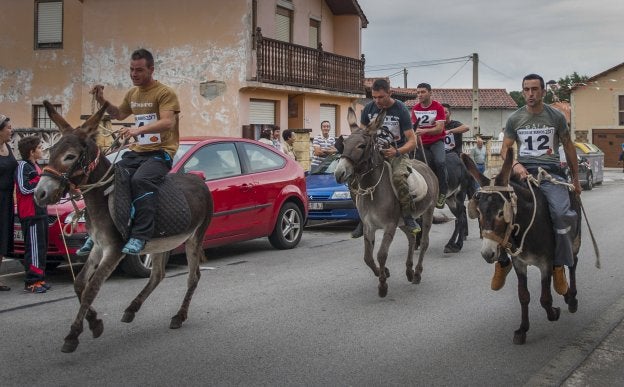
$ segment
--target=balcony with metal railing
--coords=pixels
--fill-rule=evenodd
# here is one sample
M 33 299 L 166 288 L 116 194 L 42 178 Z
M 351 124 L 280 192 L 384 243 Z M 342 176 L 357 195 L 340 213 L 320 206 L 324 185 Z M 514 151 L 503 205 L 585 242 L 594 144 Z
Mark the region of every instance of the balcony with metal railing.
M 334 54 L 323 51 L 321 46 L 317 49 L 263 37 L 258 27 L 255 34 L 256 60 L 256 80 L 260 82 L 343 92 L 359 94 L 364 94 L 364 55 L 359 59 Z

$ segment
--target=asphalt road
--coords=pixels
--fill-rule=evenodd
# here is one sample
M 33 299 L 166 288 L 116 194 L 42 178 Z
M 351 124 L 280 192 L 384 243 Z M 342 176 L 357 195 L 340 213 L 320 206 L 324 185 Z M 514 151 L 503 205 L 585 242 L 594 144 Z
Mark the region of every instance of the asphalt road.
M 299 248 L 279 252 L 262 239 L 208 251 L 209 261 L 202 266 L 202 278 L 191 306 L 189 319 L 180 330 L 168 330 L 169 320 L 181 302 L 186 284 L 186 267 L 175 261 L 168 269 L 168 276 L 129 325 L 119 322 L 124 309 L 147 281 L 116 274 L 106 283 L 94 305 L 105 323 L 104 335 L 94 340 L 86 329 L 76 353 L 61 354 L 60 347 L 78 308 L 67 267 L 49 276 L 54 289 L 42 295 L 20 293 L 21 273 L 3 278 L 15 290 L 0 294 L 0 319 L 3 330 L 0 339 L 0 378 L 2 386 L 33 385 L 350 385 L 413 385 L 520 386 L 527 382 L 624 294 L 621 284 L 624 268 L 621 253 L 624 247 L 620 224 L 624 216 L 624 180 L 608 181 L 582 196 L 601 251 L 602 269 L 594 268 L 594 257 L 586 225 L 578 273 L 579 311 L 571 315 L 558 295 L 554 304 L 563 308 L 558 322 L 549 322 L 539 304 L 539 272 L 533 268 L 529 270 L 531 328 L 525 346 L 512 345 L 513 332 L 521 323 L 515 276 L 511 273 L 506 287 L 495 293 L 488 288 L 493 268 L 480 257 L 476 223 L 470 222 L 470 235 L 461 254 L 443 254 L 443 246 L 451 233 L 452 223 L 434 226 L 421 284 L 413 285 L 404 278 L 406 239 L 398 233 L 390 250 L 389 266 L 391 273 L 387 298 L 377 297 L 377 279 L 362 261 L 363 241 L 349 239 L 350 226 L 318 226 L 307 228 Z

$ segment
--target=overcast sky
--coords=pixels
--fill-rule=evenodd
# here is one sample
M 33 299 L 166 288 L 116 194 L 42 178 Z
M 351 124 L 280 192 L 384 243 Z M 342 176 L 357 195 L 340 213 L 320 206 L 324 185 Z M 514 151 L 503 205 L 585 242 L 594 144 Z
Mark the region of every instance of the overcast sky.
M 366 58 L 366 77 L 397 75 L 391 77 L 391 86 L 402 87 L 404 83 L 401 68 L 372 71 L 368 70 L 382 65 L 421 62 L 460 57 L 459 62 L 433 66 L 409 67 L 407 87 L 415 87 L 420 82 L 428 82 L 435 88 L 472 88 L 472 62 L 467 62 L 462 58 L 477 52 L 479 56 L 479 87 L 484 88 L 504 88 L 508 91 L 520 90 L 522 76 L 533 72 L 542 75 L 546 81 L 552 79 L 557 80 L 575 71 L 581 75 L 593 76 L 624 61 L 624 0 L 464 0 L 442 0 L 430 1 L 408 0 L 358 0 L 369 22 L 368 27 L 363 30 L 363 52 Z

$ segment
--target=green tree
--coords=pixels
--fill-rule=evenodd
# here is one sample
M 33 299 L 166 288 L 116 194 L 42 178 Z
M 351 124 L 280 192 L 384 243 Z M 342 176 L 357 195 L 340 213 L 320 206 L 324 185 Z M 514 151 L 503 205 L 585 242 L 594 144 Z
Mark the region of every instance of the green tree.
M 551 85 L 546 85 L 547 91 L 544 101 L 547 104 L 553 103 L 557 99 L 561 101 L 570 101 L 571 89 L 577 84 L 585 83 L 589 77 L 585 75 L 580 75 L 576 72 L 561 78 L 557 82 L 552 81 L 546 81 L 555 84 Z M 514 101 L 521 107 L 525 105 L 526 103 L 521 91 L 511 91 L 509 94 Z
M 509 94 L 514 101 L 515 101 L 519 108 L 525 105 L 526 103 L 521 91 L 511 91 Z
M 555 93 L 560 101 L 570 101 L 571 90 L 574 85 L 578 84 L 585 83 L 589 77 L 585 75 L 580 76 L 577 72 L 573 72 L 571 75 L 567 75 L 563 78 L 560 78 L 557 82 L 554 88 L 556 90 Z

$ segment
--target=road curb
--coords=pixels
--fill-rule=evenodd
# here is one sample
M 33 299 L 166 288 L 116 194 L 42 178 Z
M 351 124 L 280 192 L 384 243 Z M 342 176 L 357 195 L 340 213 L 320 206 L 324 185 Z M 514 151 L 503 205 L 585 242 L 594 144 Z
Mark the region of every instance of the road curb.
M 24 267 L 20 261 L 15 259 L 4 257 L 0 266 L 0 275 L 12 274 L 17 273 L 24 272 Z
M 588 326 L 576 341 L 562 349 L 558 355 L 553 359 L 537 373 L 530 378 L 524 387 L 545 386 L 560 386 L 591 354 L 600 344 L 624 319 L 624 295 L 619 300 L 609 307 L 606 312 Z

